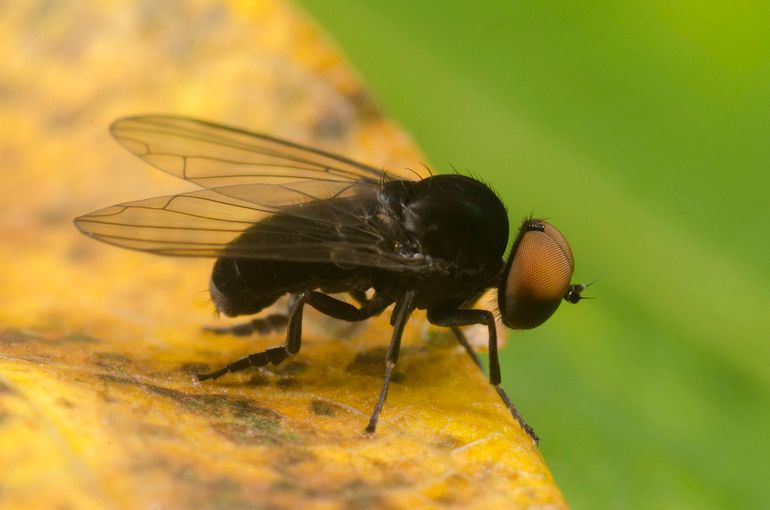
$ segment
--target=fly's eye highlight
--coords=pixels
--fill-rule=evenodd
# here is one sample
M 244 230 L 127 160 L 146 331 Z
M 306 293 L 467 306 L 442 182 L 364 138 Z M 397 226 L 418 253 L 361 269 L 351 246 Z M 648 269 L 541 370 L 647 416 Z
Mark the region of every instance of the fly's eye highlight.
M 516 329 L 530 329 L 538 326 L 547 320 L 557 309 L 562 299 L 566 298 L 572 288 L 570 282 L 574 268 L 574 261 L 571 249 L 563 235 L 552 225 L 541 220 L 527 219 L 522 225 L 509 257 L 506 271 L 499 290 L 499 307 L 503 321 L 507 326 Z

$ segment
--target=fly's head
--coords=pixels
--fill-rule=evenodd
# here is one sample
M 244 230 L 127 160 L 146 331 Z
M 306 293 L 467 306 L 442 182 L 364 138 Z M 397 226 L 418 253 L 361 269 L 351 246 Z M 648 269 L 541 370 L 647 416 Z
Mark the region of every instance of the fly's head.
M 582 299 L 581 292 L 588 286 L 583 284 L 570 284 L 574 268 L 574 260 L 570 246 L 562 234 L 552 225 L 542 220 L 528 218 L 523 222 L 508 258 L 498 289 L 498 306 L 504 324 L 513 329 L 529 329 L 539 326 L 553 314 L 563 299 L 574 304 Z

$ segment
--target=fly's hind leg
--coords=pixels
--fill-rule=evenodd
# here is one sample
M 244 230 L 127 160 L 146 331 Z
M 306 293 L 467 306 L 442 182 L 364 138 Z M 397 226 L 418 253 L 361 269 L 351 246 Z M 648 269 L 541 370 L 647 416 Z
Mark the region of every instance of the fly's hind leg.
M 393 301 L 376 295 L 359 308 L 322 293 L 314 291 L 304 291 L 291 296 L 287 326 L 286 343 L 282 346 L 270 348 L 264 351 L 248 355 L 227 365 L 221 369 L 211 373 L 196 375 L 199 381 L 218 378 L 228 373 L 240 371 L 252 367 L 262 367 L 271 364 L 276 365 L 282 362 L 290 355 L 298 353 L 301 346 L 302 324 L 302 317 L 304 305 L 309 304 L 319 311 L 334 318 L 352 322 L 363 320 L 380 313 Z
M 275 313 L 262 317 L 258 317 L 246 322 L 228 326 L 212 327 L 205 326 L 203 330 L 220 335 L 249 336 L 253 334 L 266 335 L 284 329 L 288 322 L 289 316 L 286 314 Z M 378 300 L 374 299 L 370 300 L 364 291 L 352 291 L 348 293 L 359 306 L 358 310 L 351 315 L 356 315 L 363 310 L 367 310 L 375 306 Z M 289 310 L 293 306 L 295 298 L 299 295 L 292 295 L 289 304 Z M 350 320 L 342 317 L 336 317 L 333 313 L 328 315 L 345 320 Z M 343 312 L 346 318 L 352 314 Z M 356 318 L 353 322 L 363 319 Z M 344 306 L 344 302 L 340 302 Z
M 264 317 L 258 317 L 244 323 L 236 324 L 231 326 L 215 327 L 204 327 L 204 330 L 213 333 L 222 335 L 229 334 L 237 336 L 249 336 L 255 333 L 262 335 L 266 335 L 275 331 L 281 330 L 288 324 L 288 315 L 284 314 L 271 314 Z
M 288 326 L 285 345 L 267 349 L 261 352 L 251 354 L 229 364 L 217 371 L 205 374 L 198 374 L 196 378 L 200 381 L 218 378 L 226 374 L 243 370 L 252 367 L 262 367 L 270 364 L 277 365 L 284 361 L 288 356 L 299 352 L 301 345 L 302 320 L 303 308 L 307 298 L 305 292 L 292 296 L 287 322 Z

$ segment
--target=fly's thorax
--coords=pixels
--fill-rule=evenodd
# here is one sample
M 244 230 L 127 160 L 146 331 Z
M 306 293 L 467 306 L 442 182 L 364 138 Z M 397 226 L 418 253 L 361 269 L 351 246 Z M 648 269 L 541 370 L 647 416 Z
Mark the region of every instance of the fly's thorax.
M 491 189 L 480 181 L 462 175 L 438 175 L 415 182 L 397 181 L 383 186 L 383 193 L 390 199 L 386 202 L 390 211 L 398 211 L 398 219 L 406 235 L 414 245 L 419 246 L 422 255 L 453 264 L 461 271 L 491 272 L 499 270 L 508 237 L 508 220 L 503 204 Z

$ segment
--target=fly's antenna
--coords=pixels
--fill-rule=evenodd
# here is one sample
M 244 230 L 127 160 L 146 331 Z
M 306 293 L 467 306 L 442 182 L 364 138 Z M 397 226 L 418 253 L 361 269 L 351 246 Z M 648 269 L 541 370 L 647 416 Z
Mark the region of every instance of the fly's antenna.
M 570 303 L 575 304 L 584 299 L 596 299 L 598 298 L 587 296 L 582 296 L 583 291 L 597 282 L 604 277 L 599 277 L 590 282 L 586 284 L 571 284 L 568 289 L 563 299 Z

